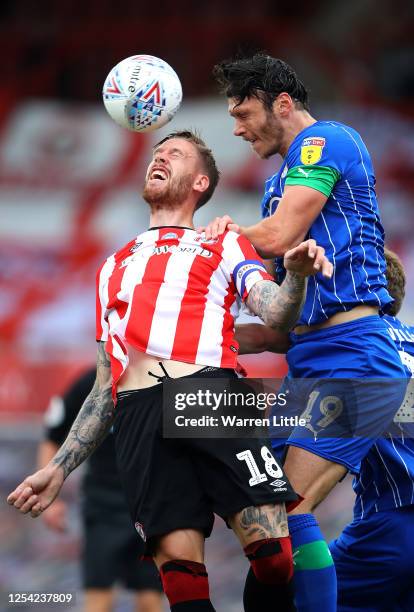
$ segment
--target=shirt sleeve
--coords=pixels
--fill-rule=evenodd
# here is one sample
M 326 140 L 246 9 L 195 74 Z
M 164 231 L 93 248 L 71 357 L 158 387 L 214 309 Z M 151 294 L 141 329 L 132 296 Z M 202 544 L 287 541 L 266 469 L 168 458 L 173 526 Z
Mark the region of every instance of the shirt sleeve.
M 237 291 L 243 302 L 247 299 L 248 295 L 252 288 L 258 281 L 267 280 L 274 281 L 274 278 L 268 273 L 262 260 L 253 246 L 245 236 L 239 235 L 234 232 L 228 232 L 223 241 L 223 258 L 231 276 Z
M 297 166 L 288 170 L 286 178 L 285 185 L 301 185 L 309 187 L 321 192 L 326 196 L 329 197 L 337 181 L 339 180 L 340 176 L 339 172 L 333 168 L 313 165 L 307 166 Z
M 106 315 L 107 297 L 107 278 L 105 282 L 105 269 L 108 262 L 106 261 L 99 269 L 96 276 L 96 340 L 106 342 L 109 334 L 109 328 L 107 320 L 105 316 Z
M 347 175 L 351 166 L 355 160 L 356 145 L 349 133 L 339 125 L 329 123 L 322 126 L 317 123 L 312 128 L 289 152 L 286 160 L 288 168 L 285 185 L 301 185 L 308 186 L 321 192 L 328 198 L 331 194 L 337 182 Z

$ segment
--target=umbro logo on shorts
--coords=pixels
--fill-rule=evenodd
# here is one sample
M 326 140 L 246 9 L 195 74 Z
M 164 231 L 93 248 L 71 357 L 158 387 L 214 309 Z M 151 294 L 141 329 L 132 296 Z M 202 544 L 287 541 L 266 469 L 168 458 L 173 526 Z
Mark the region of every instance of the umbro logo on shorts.
M 286 481 L 285 481 L 277 479 L 270 483 L 270 486 L 275 487 L 274 490 L 275 492 L 287 490 L 286 487 L 283 486 L 286 485 Z

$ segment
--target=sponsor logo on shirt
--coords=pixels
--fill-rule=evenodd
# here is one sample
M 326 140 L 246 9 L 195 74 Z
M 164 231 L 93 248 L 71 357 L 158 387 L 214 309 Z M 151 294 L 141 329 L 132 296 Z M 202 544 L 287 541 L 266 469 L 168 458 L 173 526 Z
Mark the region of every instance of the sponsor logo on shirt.
M 158 255 L 168 253 L 173 253 L 178 252 L 184 254 L 194 254 L 199 255 L 203 257 L 209 258 L 213 256 L 213 253 L 197 245 L 193 246 L 173 245 L 163 245 L 155 247 L 153 251 L 153 255 Z
M 141 258 L 147 258 L 155 255 L 159 255 L 171 253 L 180 253 L 184 255 L 199 255 L 205 258 L 212 258 L 213 253 L 199 245 L 190 246 L 178 245 L 169 245 L 167 244 L 154 247 L 152 251 L 149 255 L 146 249 L 142 252 L 131 255 L 124 259 L 120 265 L 120 269 Z
M 305 165 L 311 165 L 317 163 L 321 159 L 322 155 L 323 149 L 326 143 L 325 138 L 321 137 L 308 137 L 303 140 L 301 148 L 301 157 L 300 155 L 301 162 Z

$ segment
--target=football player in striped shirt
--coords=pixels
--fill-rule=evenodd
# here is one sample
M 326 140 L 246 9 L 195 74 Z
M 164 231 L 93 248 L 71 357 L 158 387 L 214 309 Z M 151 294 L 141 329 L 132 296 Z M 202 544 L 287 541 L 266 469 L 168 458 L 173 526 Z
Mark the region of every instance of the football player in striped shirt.
M 278 281 L 284 278 L 283 254 L 306 238 L 312 238 L 322 245 L 334 266 L 334 275 L 329 279 L 317 274 L 310 279 L 303 310 L 291 337 L 292 344 L 287 354 L 290 376 L 295 379 L 320 380 L 308 413 L 313 430 L 305 440 L 302 430 L 291 436 L 285 464 L 285 469 L 295 489 L 304 499 L 288 517 L 295 555 L 295 576 L 298 611 L 335 612 L 337 599 L 335 569 L 328 549 L 313 512 L 347 471 L 358 474 L 362 460 L 369 450 L 372 440 L 362 435 L 350 443 L 350 438 L 335 436 L 337 425 L 336 418 L 324 423 L 324 435 L 315 440 L 326 398 L 332 395 L 333 379 L 383 378 L 389 382 L 371 386 L 370 392 L 358 400 L 358 425 L 363 429 L 366 424 L 372 426 L 370 432 L 373 439 L 380 436 L 402 402 L 406 388 L 405 373 L 396 348 L 380 315 L 390 307 L 392 300 L 386 287 L 383 245 L 384 238 L 375 191 L 375 177 L 370 155 L 360 135 L 353 128 L 335 121 L 315 119 L 310 113 L 307 90 L 292 68 L 281 60 L 259 53 L 253 57 L 223 62 L 215 67 L 215 75 L 228 99 L 228 109 L 235 122 L 234 134 L 248 142 L 259 157 L 265 159 L 279 153 L 282 157 L 282 166 L 266 183 L 261 207 L 263 219 L 251 227 L 240 227 L 228 215 L 217 219 L 206 228 L 206 237 L 214 239 L 227 228 L 247 237 L 263 257 L 276 260 Z M 338 401 L 345 405 L 347 392 L 345 384 Z
M 332 275 L 332 265 L 312 238 L 285 253 L 286 278 L 278 288 L 248 239 L 230 231 L 210 241 L 193 229 L 193 212 L 210 199 L 219 178 L 212 152 L 190 131 L 169 135 L 156 146 L 146 176 L 143 195 L 150 207 L 150 229 L 140 234 L 103 263 L 97 276 L 97 330 L 98 352 L 96 381 L 61 449 L 46 467 L 25 480 L 7 499 L 22 512 L 37 516 L 54 500 L 67 476 L 96 448 L 113 423 L 118 466 L 135 527 L 148 551 L 153 552 L 173 612 L 214 611 L 210 598 L 207 573 L 204 564 L 204 540 L 211 532 L 215 512 L 225 519 L 240 540 L 260 588 L 289 582 L 293 569 L 292 555 L 285 509 L 299 500 L 270 450 L 268 439 L 163 439 L 162 431 L 163 381 L 167 378 L 235 378 L 238 348 L 234 336 L 234 323 L 241 300 L 268 324 L 284 331 L 292 327 L 299 315 L 306 288 L 306 277 L 320 271 L 323 277 Z

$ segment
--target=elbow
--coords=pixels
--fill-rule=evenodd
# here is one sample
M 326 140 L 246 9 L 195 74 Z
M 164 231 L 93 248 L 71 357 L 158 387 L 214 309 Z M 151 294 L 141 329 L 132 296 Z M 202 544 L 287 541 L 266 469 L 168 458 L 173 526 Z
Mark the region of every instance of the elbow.
M 286 334 L 290 332 L 294 326 L 294 323 L 291 321 L 282 320 L 271 316 L 268 316 L 263 319 L 265 324 L 272 329 L 277 332 L 282 332 L 280 333 Z M 263 340 L 264 344 L 266 341 L 264 338 Z M 268 350 L 267 348 L 263 350 Z
M 287 335 L 293 330 L 297 323 L 298 317 L 298 312 L 278 313 L 274 313 L 274 317 L 268 317 L 268 320 L 264 322 L 276 332 L 279 334 Z M 270 338 L 270 342 L 273 343 L 273 338 Z
M 294 327 L 295 323 L 289 322 L 291 323 L 283 322 L 279 322 L 271 325 L 272 329 L 275 331 L 280 332 L 284 334 L 287 334 L 291 332 Z

